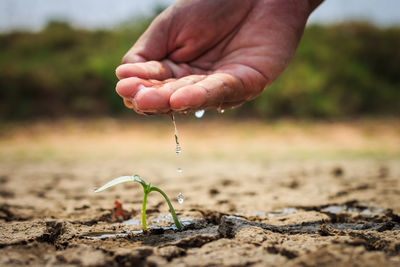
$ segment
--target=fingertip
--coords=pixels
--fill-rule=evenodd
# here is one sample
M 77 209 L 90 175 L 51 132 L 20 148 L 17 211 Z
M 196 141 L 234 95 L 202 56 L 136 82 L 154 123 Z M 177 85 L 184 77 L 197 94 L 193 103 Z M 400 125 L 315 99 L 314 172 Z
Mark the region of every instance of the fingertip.
M 121 65 L 117 67 L 115 71 L 115 74 L 117 78 L 121 80 L 122 79 L 126 78 L 125 74 L 124 76 L 125 70 L 125 66 L 123 65 Z
M 121 80 L 117 82 L 115 89 L 119 96 L 120 95 L 122 97 L 128 97 L 127 92 L 126 94 L 127 89 L 124 81 L 122 80 Z
M 123 79 L 117 82 L 116 87 L 116 91 L 121 97 L 126 98 L 131 98 L 135 96 L 138 90 L 138 86 L 140 85 L 142 81 L 139 79 L 135 77 L 130 77 L 132 78 Z
M 207 94 L 204 88 L 194 85 L 190 86 L 187 86 L 180 89 L 176 91 L 171 95 L 170 100 L 170 106 L 172 110 L 176 110 L 195 109 L 200 108 L 206 103 L 207 99 L 206 100 Z
M 116 75 L 120 80 L 132 77 L 136 77 L 143 78 L 147 79 L 148 78 L 145 74 L 144 76 L 144 72 L 142 68 L 139 64 L 126 63 L 121 65 L 116 68 Z
M 139 90 L 139 91 L 136 95 L 133 100 L 136 109 L 137 109 L 144 112 L 158 112 L 166 110 L 169 110 L 169 106 L 168 99 L 156 89 L 154 88 L 147 88 L 144 90 Z
M 147 61 L 149 62 L 133 63 L 128 63 L 120 65 L 116 69 L 116 75 L 120 80 L 131 77 L 136 77 L 144 79 L 148 79 L 163 80 L 168 79 L 172 77 L 172 73 L 170 69 L 166 64 L 156 61 Z

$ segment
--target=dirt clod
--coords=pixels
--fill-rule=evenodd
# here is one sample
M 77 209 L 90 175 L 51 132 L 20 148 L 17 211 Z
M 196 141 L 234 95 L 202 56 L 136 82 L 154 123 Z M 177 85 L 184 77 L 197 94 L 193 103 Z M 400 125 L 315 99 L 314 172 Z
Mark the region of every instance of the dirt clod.
M 331 171 L 332 175 L 336 176 L 334 177 L 339 177 L 343 176 L 344 172 L 344 170 L 340 167 L 334 167 Z

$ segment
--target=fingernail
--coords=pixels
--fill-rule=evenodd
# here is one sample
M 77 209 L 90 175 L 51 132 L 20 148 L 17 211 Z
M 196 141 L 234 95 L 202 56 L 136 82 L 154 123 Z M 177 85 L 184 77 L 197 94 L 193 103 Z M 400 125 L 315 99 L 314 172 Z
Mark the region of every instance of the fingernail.
M 133 105 L 132 100 L 126 99 L 123 100 L 123 101 L 126 107 L 131 108 L 133 108 Z

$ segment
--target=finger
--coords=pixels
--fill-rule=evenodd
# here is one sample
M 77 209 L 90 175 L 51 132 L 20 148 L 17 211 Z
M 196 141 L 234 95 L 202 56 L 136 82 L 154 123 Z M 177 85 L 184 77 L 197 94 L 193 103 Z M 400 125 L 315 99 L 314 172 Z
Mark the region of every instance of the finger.
M 120 79 L 124 79 L 130 77 L 136 77 L 144 79 L 149 79 L 164 80 L 172 77 L 173 73 L 168 65 L 162 62 L 156 61 L 147 61 L 149 62 L 135 63 L 129 63 L 121 65 L 116 69 L 116 76 Z
M 224 101 L 233 102 L 238 101 L 242 98 L 243 88 L 243 84 L 235 77 L 229 74 L 223 73 L 214 73 L 216 74 L 209 75 L 204 79 L 194 84 L 183 87 L 173 93 L 170 99 L 170 105 L 172 110 L 182 110 L 191 109 L 193 110 L 214 107 L 219 107 Z
M 173 93 L 183 87 L 194 84 L 204 79 L 205 75 L 191 75 L 181 79 L 173 80 L 166 82 L 159 86 L 143 90 L 138 91 L 132 101 L 134 109 L 143 112 L 147 112 L 166 113 L 171 110 L 170 105 L 170 98 Z
M 141 87 L 139 86 L 148 87 L 154 87 L 158 86 L 162 83 L 161 82 L 154 80 L 148 80 L 142 79 L 135 77 L 131 77 L 119 81 L 116 86 L 116 90 L 119 95 L 124 98 L 129 99 L 134 98 Z

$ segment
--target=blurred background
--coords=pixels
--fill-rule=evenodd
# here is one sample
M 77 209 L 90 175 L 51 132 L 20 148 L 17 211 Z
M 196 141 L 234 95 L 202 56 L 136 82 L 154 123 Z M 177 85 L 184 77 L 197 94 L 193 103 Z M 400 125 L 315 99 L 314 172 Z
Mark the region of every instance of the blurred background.
M 113 72 L 124 54 L 146 28 L 153 17 L 174 1 L 170 0 L 155 0 L 149 1 L 125 0 L 116 2 L 105 0 L 68 0 L 64 1 L 38 0 L 1 0 L 0 8 L 0 118 L 4 121 L 70 117 L 136 116 L 125 108 L 114 90 L 117 80 Z M 337 0 L 324 2 L 312 15 L 294 60 L 282 76 L 258 98 L 242 107 L 227 113 L 229 117 L 276 118 L 285 117 L 339 119 L 363 116 L 398 116 L 400 112 L 400 77 L 399 73 L 400 59 L 400 3 L 395 0 L 388 1 Z
M 142 116 L 126 108 L 115 91 L 115 70 L 124 55 L 157 14 L 174 1 L 162 0 L 0 0 L 0 230 L 0 264 L 53 265 L 59 262 L 79 265 L 81 258 L 91 258 L 81 264 L 107 265 L 109 255 L 123 256 L 117 262 L 136 263 L 136 256 L 125 258 L 119 249 L 131 249 L 140 244 L 146 245 L 145 251 L 153 244 L 133 238 L 114 245 L 115 238 L 95 243 L 84 238 L 89 232 L 126 229 L 108 222 L 116 199 L 138 219 L 140 215 L 141 195 L 135 185 L 122 185 L 100 195 L 92 193 L 94 189 L 117 177 L 134 173 L 165 190 L 179 213 L 192 216 L 192 211 L 204 208 L 206 216 L 214 221 L 222 214 L 233 214 L 259 222 L 259 215 L 270 223 L 310 226 L 316 222 L 325 221 L 318 233 L 346 234 L 350 239 L 334 236 L 334 248 L 330 250 L 328 239 L 311 236 L 312 240 L 299 239 L 306 252 L 296 251 L 294 241 L 284 238 L 272 252 L 277 259 L 296 258 L 294 263 L 318 262 L 302 260 L 305 254 L 322 258 L 326 263 L 346 262 L 347 256 L 360 262 L 383 259 L 399 262 L 399 240 L 388 238 L 400 210 L 400 0 L 326 0 L 311 16 L 295 57 L 286 70 L 262 95 L 240 107 L 220 114 L 214 110 L 206 111 L 201 120 L 192 115 L 176 115 L 176 120 L 182 152 L 178 157 L 175 152 L 174 126 L 168 116 Z M 167 204 L 155 195 L 149 198 L 148 213 L 154 219 L 168 212 Z M 237 251 L 236 243 L 242 243 L 252 256 L 267 245 L 247 244 L 244 235 L 257 232 L 245 232 L 230 246 Z M 324 208 L 343 208 L 343 213 L 321 217 Z M 366 230 L 365 234 L 340 225 L 332 226 L 335 221 Z M 185 201 L 181 206 L 177 201 L 178 193 L 184 193 Z M 219 263 L 219 257 L 210 257 L 215 265 Z M 383 226 L 373 226 L 379 221 Z
M 139 158 L 146 154 L 151 157 L 173 148 L 172 124 L 166 116 L 143 117 L 126 108 L 114 89 L 117 81 L 114 72 L 122 57 L 158 13 L 175 1 L 169 0 L 120 0 L 116 2 L 107 0 L 0 0 L 0 143 L 2 160 L 11 159 L 65 157 L 82 157 L 87 153 L 98 158 L 101 149 L 107 157 L 121 157 L 127 147 L 136 147 L 125 152 L 129 160 L 135 155 Z M 393 158 L 400 156 L 400 71 L 400 2 L 396 0 L 327 0 L 311 16 L 295 57 L 285 72 L 261 96 L 239 108 L 219 114 L 215 111 L 207 111 L 201 122 L 190 116 L 178 116 L 178 127 L 186 150 L 198 153 L 198 159 L 205 155 L 238 158 L 237 151 L 251 158 L 295 157 L 346 156 L 351 155 Z M 145 140 L 138 149 L 138 139 Z

